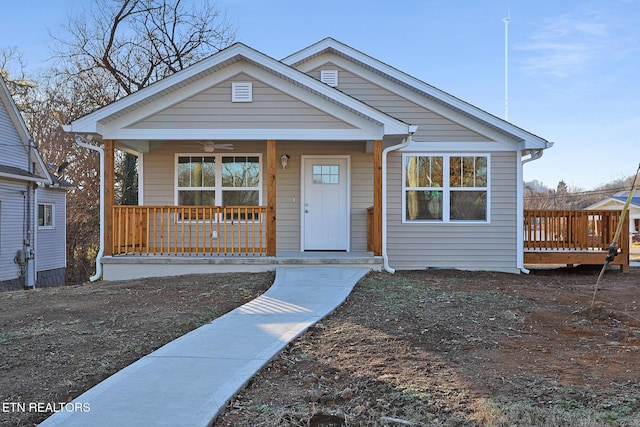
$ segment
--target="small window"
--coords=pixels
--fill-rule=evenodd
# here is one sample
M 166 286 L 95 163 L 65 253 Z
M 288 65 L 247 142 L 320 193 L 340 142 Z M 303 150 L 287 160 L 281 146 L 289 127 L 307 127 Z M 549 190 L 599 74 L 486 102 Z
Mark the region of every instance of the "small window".
M 313 184 L 339 184 L 339 165 L 313 165 L 312 174 L 312 178 Z
M 54 228 L 54 204 L 48 203 L 39 203 L 38 208 L 38 228 Z
M 237 103 L 246 102 L 252 102 L 252 82 L 232 82 L 232 102 L 239 102 Z
M 337 87 L 338 85 L 338 70 L 321 70 L 321 81 L 326 84 L 333 87 Z

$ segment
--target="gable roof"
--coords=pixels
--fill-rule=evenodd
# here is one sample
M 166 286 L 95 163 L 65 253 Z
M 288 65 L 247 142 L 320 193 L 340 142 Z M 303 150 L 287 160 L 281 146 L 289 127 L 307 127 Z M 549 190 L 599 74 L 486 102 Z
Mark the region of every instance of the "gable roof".
M 427 98 L 443 105 L 485 125 L 512 136 L 522 141 L 522 150 L 536 150 L 550 148 L 553 143 L 520 128 L 435 87 L 424 82 L 393 67 L 340 42 L 332 38 L 328 37 L 283 59 L 282 62 L 293 67 L 297 67 L 304 63 L 325 53 L 329 52 L 353 62 L 383 77 L 391 80 L 410 89 L 418 92 Z
M 4 105 L 6 111 L 19 137 L 20 141 L 28 154 L 31 163 L 35 165 L 35 171 L 26 170 L 14 165 L 0 165 L 0 177 L 36 182 L 52 183 L 50 176 L 40 155 L 35 146 L 27 128 L 2 76 L 0 76 L 0 105 Z
M 142 133 L 132 130 L 113 132 L 109 136 L 109 123 L 137 111 L 148 116 L 165 108 L 180 99 L 171 97 L 185 96 L 186 87 L 191 87 L 189 94 L 193 95 L 198 90 L 206 89 L 203 82 L 209 76 L 239 61 L 244 60 L 269 73 L 294 85 L 313 97 L 330 103 L 336 107 L 368 121 L 380 128 L 382 135 L 405 135 L 411 132 L 415 127 L 388 115 L 307 75 L 241 43 L 235 43 L 229 47 L 176 73 L 156 82 L 151 85 L 95 111 L 63 127 L 66 132 L 94 134 L 113 139 L 130 137 L 143 138 Z M 202 139 L 202 134 L 183 132 L 180 139 Z M 237 134 L 237 138 L 247 138 L 247 132 Z M 280 135 L 281 140 L 300 136 Z M 227 138 L 233 138 L 233 134 L 228 131 Z
M 621 210 L 624 206 L 628 198 L 630 191 L 622 191 L 617 193 L 610 197 L 593 204 L 585 208 L 587 210 L 595 210 L 607 205 L 619 205 Z M 640 195 L 636 195 L 635 191 L 630 203 L 630 207 L 635 207 L 640 208 Z

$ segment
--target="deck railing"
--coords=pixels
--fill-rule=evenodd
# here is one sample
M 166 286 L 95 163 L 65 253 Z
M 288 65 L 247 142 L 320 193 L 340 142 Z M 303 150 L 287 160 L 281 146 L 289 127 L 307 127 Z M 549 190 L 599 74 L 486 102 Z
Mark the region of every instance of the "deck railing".
M 223 207 L 201 206 L 113 206 L 112 255 L 190 255 L 194 256 L 221 255 L 265 255 L 267 245 L 265 220 L 267 206 L 227 206 Z
M 621 215 L 621 211 L 599 210 L 592 211 L 572 210 L 524 210 L 524 250 L 591 250 L 598 251 L 607 250 L 614 237 Z M 623 231 L 618 242 L 618 247 L 625 248 L 628 244 L 628 225 Z

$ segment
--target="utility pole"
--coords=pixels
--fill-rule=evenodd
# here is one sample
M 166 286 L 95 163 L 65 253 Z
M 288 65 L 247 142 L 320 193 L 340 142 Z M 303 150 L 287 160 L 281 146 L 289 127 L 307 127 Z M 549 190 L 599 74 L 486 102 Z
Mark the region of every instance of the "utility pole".
M 504 54 L 505 58 L 504 63 L 504 92 L 505 96 L 504 103 L 504 110 L 505 108 L 504 117 L 505 121 L 508 121 L 508 27 L 510 20 L 510 9 L 508 9 L 508 15 L 502 20 L 505 24 L 505 39 Z

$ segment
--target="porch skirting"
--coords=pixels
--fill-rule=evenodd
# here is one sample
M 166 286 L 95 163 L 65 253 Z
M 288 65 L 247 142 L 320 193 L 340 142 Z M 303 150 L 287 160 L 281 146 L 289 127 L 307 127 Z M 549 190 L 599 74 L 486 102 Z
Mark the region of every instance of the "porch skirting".
M 240 272 L 260 272 L 273 271 L 278 267 L 302 267 L 306 266 L 341 267 L 362 267 L 381 272 L 382 266 L 382 257 L 363 252 L 287 252 L 274 257 L 260 256 L 162 256 L 141 256 L 137 255 L 119 256 L 108 256 L 101 258 L 103 269 L 103 281 L 127 280 L 151 277 L 162 277 L 192 274 L 229 273 Z

